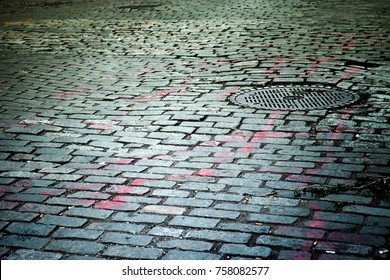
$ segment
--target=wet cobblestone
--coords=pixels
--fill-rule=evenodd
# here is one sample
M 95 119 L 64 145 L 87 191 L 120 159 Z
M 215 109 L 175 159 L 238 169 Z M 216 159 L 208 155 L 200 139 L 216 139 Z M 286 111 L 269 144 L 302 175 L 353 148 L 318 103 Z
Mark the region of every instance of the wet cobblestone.
M 308 193 L 295 197 L 295 189 L 351 184 L 365 176 L 378 178 L 390 176 L 389 76 L 389 2 L 384 0 L 308 1 L 261 0 L 235 1 L 145 1 L 145 5 L 136 9 L 123 8 L 137 1 L 74 0 L 70 1 L 32 0 L 5 0 L 0 3 L 0 259 L 333 259 L 386 259 L 389 253 L 379 254 L 380 250 L 389 246 L 390 206 L 382 197 L 365 196 L 354 190 L 321 196 Z M 228 97 L 264 86 L 284 86 L 305 84 L 327 86 L 350 90 L 362 96 L 358 102 L 343 108 L 303 111 L 261 110 L 240 107 L 230 102 Z

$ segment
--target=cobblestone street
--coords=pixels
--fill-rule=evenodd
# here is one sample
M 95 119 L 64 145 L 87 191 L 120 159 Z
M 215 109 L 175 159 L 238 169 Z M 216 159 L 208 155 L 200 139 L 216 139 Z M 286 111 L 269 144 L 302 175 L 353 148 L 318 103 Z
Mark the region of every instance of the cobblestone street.
M 150 259 L 154 260 L 299 259 L 387 259 L 390 239 L 390 86 L 390 2 L 383 0 L 240 0 L 175 0 L 129 1 L 121 0 L 0 0 L 0 259 Z M 229 100 L 233 96 L 263 87 L 295 85 L 327 86 L 357 93 L 361 98 L 356 102 L 341 108 L 310 110 L 266 110 L 240 106 Z M 378 195 L 374 187 L 382 183 L 383 192 Z

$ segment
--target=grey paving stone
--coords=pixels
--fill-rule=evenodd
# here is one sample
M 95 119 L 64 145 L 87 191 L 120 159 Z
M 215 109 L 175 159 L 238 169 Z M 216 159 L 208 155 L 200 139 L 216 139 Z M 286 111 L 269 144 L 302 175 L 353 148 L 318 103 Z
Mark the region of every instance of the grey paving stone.
M 358 244 L 365 245 L 377 246 L 381 246 L 385 245 L 386 241 L 383 237 L 376 235 L 355 234 L 351 233 L 347 233 L 331 232 L 328 237 L 329 242 L 330 241 L 336 241 L 341 242 Z
M 251 234 L 239 232 L 214 231 L 210 230 L 190 230 L 186 235 L 187 238 L 206 239 L 204 240 L 220 241 L 232 243 L 247 243 L 251 237 Z
M 48 154 L 47 154 L 42 154 L 34 158 L 34 160 L 39 161 L 48 162 L 61 163 L 65 163 L 70 161 L 72 157 L 69 155 Z
M 32 250 L 24 249 L 19 249 L 12 253 L 6 258 L 9 260 L 58 260 L 62 258 L 62 254 L 49 252 L 45 252 Z
M 167 216 L 163 215 L 143 214 L 134 213 L 127 214 L 129 213 L 116 213 L 112 218 L 113 221 L 122 221 L 136 223 L 144 223 L 159 224 L 164 222 L 167 218 Z
M 215 184 L 196 182 L 184 182 L 180 187 L 180 189 L 190 190 L 205 191 L 220 191 L 224 189 L 225 188 L 225 184 Z
M 1 257 L 5 255 L 9 252 L 9 249 L 4 247 L 0 247 L 0 255 Z
M 191 192 L 186 191 L 176 190 L 156 189 L 158 190 L 153 191 L 152 196 L 158 196 L 175 197 L 188 197 L 190 193 Z
M 211 205 L 214 202 L 211 200 L 207 199 L 203 199 L 185 198 L 169 198 L 165 200 L 164 204 L 170 205 L 181 206 L 203 207 L 207 207 Z
M 86 207 L 90 206 L 95 203 L 94 202 L 93 200 L 81 199 L 70 198 L 58 197 L 50 197 L 45 203 L 57 205 L 72 206 L 82 206 Z
M 245 245 L 239 244 L 223 244 L 219 251 L 219 253 L 224 254 L 222 255 L 243 256 L 258 257 L 263 258 L 267 258 L 269 257 L 271 253 L 271 249 L 267 247 L 263 246 L 259 246 L 249 247 Z
M 87 254 L 95 255 L 102 251 L 104 249 L 104 245 L 99 243 L 87 241 L 69 240 L 53 240 L 45 247 L 47 250 L 56 251 L 78 254 L 84 254 L 89 255 Z
M 128 222 L 93 222 L 89 224 L 88 224 L 86 228 L 87 229 L 89 229 L 99 231 L 103 231 L 110 232 L 108 231 L 126 232 L 135 234 L 136 233 L 140 233 L 146 227 L 145 225 L 126 223 Z
M 317 258 L 320 260 L 351 260 L 355 261 L 360 260 L 367 260 L 367 258 L 361 257 L 359 257 L 355 255 L 345 255 L 341 254 L 325 253 L 326 254 L 322 254 Z
M 54 232 L 52 236 L 52 237 L 57 238 L 69 238 L 84 239 L 95 240 L 100 237 L 103 233 L 103 231 L 95 230 L 82 229 L 68 228 L 61 228 Z
M 72 208 L 66 211 L 64 214 L 68 216 L 75 216 L 88 218 L 97 219 L 106 219 L 114 212 L 110 210 L 95 209 L 83 208 L 79 207 L 81 208 Z
M 271 206 L 267 208 L 267 212 L 268 214 L 277 215 L 296 216 L 297 217 L 305 217 L 309 216 L 310 212 L 310 210 L 306 208 L 291 207 L 277 206 Z
M 219 209 L 229 210 L 233 211 L 248 212 L 253 212 L 258 213 L 261 211 L 262 207 L 263 206 L 259 206 L 248 204 L 243 204 L 225 203 L 219 203 L 214 206 L 214 208 Z
M 316 220 L 312 219 L 314 220 L 304 221 L 303 224 L 305 227 L 322 229 L 329 230 L 349 230 L 357 228 L 359 226 L 356 224 L 344 223 L 324 221 L 325 220 Z
M 218 260 L 222 257 L 220 255 L 211 253 L 200 252 L 188 251 L 170 250 L 163 258 L 163 260 Z
M 203 218 L 193 217 L 175 216 L 169 223 L 169 225 L 174 226 L 190 227 L 199 228 L 215 228 L 216 226 L 220 221 L 219 219 Z
M 306 251 L 310 250 L 313 244 L 313 241 L 306 240 L 302 239 L 290 238 L 281 237 L 265 235 L 261 235 L 256 241 L 256 244 L 261 245 L 275 246 L 288 248 Z
M 254 224 L 246 224 L 237 222 L 233 222 L 231 223 L 221 223 L 218 227 L 219 229 L 226 230 L 243 232 L 252 233 L 267 233 L 270 231 L 271 227 L 267 226 L 262 226 Z
M 194 251 L 205 251 L 205 252 L 209 251 L 213 247 L 213 243 L 206 242 L 202 241 L 189 240 L 173 239 L 174 240 L 162 241 L 158 242 L 157 245 L 158 248 L 171 249 L 187 250 Z
M 40 249 L 46 245 L 49 241 L 49 239 L 47 238 L 36 237 L 30 236 L 14 235 L 10 235 L 0 240 L 0 245 L 11 247 L 17 247 L 31 249 Z
M 278 256 L 278 260 L 310 260 L 312 255 L 311 254 L 311 253 L 303 251 L 284 250 L 281 250 Z
M 3 199 L 12 201 L 31 202 L 41 202 L 45 201 L 48 197 L 47 195 L 38 195 L 32 194 L 16 193 L 18 194 L 14 194 L 6 195 Z
M 380 216 L 389 217 L 390 215 L 390 209 L 372 207 L 356 205 L 349 205 L 351 206 L 347 206 L 343 207 L 343 211 L 353 213 L 363 214 L 367 215 Z
M 243 199 L 243 196 L 241 195 L 230 194 L 218 193 L 200 192 L 196 194 L 195 198 L 200 199 L 210 200 L 227 201 L 239 202 L 240 201 Z
M 123 259 L 127 259 L 150 260 L 155 260 L 159 259 L 163 255 L 163 251 L 162 249 L 152 248 L 142 248 L 126 246 L 109 246 L 102 254 L 104 256 L 114 257 L 116 258 Z
M 86 182 L 97 183 L 101 183 L 116 184 L 120 184 L 125 183 L 127 179 L 123 178 L 116 177 L 100 176 L 88 176 L 85 180 Z
M 364 256 L 369 255 L 372 250 L 370 246 L 341 243 L 335 242 L 318 242 L 316 246 L 314 248 L 315 251 L 326 252 L 331 252 L 345 254 L 351 254 L 362 255 Z
M 55 226 L 38 224 L 30 223 L 15 222 L 11 224 L 5 229 L 5 230 L 11 233 L 24 235 L 28 235 L 45 237 L 49 235 L 55 228 Z
M 273 223 L 271 224 L 292 224 L 297 221 L 297 218 L 296 217 L 284 216 L 274 215 L 260 214 L 256 214 L 250 213 L 247 218 L 247 221 L 250 222 Z
M 7 172 L 3 172 L 1 173 L 1 177 L 19 178 L 39 178 L 43 175 L 42 174 L 33 172 L 15 171 L 11 171 Z
M 371 234 L 384 235 L 388 235 L 390 232 L 389 230 L 384 227 L 372 226 L 365 226 L 361 228 L 360 233 L 363 234 Z
M 40 219 L 36 222 L 48 225 L 64 226 L 69 227 L 78 227 L 83 226 L 86 222 L 87 224 L 87 219 L 78 218 L 74 217 L 59 216 L 51 215 L 45 215 Z
M 253 197 L 249 199 L 249 203 L 253 204 L 266 205 L 272 205 L 291 206 L 296 206 L 299 204 L 299 200 L 298 199 L 294 199 L 275 197 Z
M 62 212 L 66 209 L 66 207 L 60 206 L 55 206 L 43 204 L 31 203 L 24 203 L 19 209 L 20 211 L 27 212 L 32 212 L 46 214 L 58 214 Z
M 150 244 L 153 238 L 154 237 L 142 235 L 136 235 L 127 233 L 113 232 L 108 232 L 104 234 L 100 240 L 100 242 L 114 244 L 134 245 L 135 246 L 146 246 Z
M 235 219 L 237 219 L 240 215 L 240 213 L 239 212 L 220 210 L 208 209 L 202 208 L 198 208 L 193 210 L 188 215 L 195 216 L 205 217 L 216 218 Z
M 175 238 L 180 237 L 183 232 L 183 230 L 182 229 L 170 228 L 158 226 L 154 226 L 148 233 L 149 235 L 160 236 L 177 237 Z
M 360 215 L 350 214 L 344 213 L 340 213 L 324 212 L 318 211 L 314 213 L 313 219 L 330 221 L 341 222 L 357 224 L 361 224 L 363 221 L 364 217 Z
M 9 210 L 4 210 L 0 211 L 0 220 L 5 221 L 22 221 L 29 222 L 36 218 L 38 215 L 39 214 L 32 213 L 20 212 Z
M 275 228 L 274 233 L 276 235 L 277 235 L 302 238 L 311 239 L 323 239 L 327 231 L 309 228 L 292 227 L 286 226 L 279 226 Z

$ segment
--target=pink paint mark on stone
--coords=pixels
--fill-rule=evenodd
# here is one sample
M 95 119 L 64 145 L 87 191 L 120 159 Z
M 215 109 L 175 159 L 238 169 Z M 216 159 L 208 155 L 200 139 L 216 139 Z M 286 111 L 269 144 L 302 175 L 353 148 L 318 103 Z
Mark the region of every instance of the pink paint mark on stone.
M 219 96 L 216 98 L 216 101 L 222 101 L 226 99 L 228 97 L 239 88 L 235 86 L 236 87 L 230 87 L 226 92 L 221 95 L 217 95 Z
M 134 160 L 132 159 L 122 159 L 118 160 L 112 163 L 115 164 L 123 164 L 123 165 L 132 163 Z
M 106 196 L 107 195 L 100 193 L 95 193 L 97 192 L 93 193 L 92 192 L 91 197 L 98 198 L 105 198 Z
M 194 176 L 194 174 L 182 174 L 180 175 L 172 175 L 167 177 L 166 179 L 172 181 L 178 180 L 181 179 L 185 179 L 190 178 Z
M 96 203 L 95 206 L 97 208 L 106 209 L 110 209 L 117 208 L 123 206 L 127 204 L 127 202 L 118 201 L 108 200 L 104 200 L 106 201 L 101 201 Z
M 135 179 L 131 182 L 130 186 L 140 186 L 148 182 L 151 182 L 155 180 L 147 179 L 137 178 L 139 179 Z
M 143 195 L 149 192 L 150 190 L 149 188 L 141 187 L 133 185 L 133 186 L 114 185 L 112 185 L 111 188 L 107 189 L 106 192 L 120 194 L 128 194 L 139 195 Z
M 326 64 L 330 62 L 331 61 L 336 60 L 336 58 L 324 58 L 322 59 L 318 59 L 315 61 L 313 63 L 310 68 L 308 72 L 304 78 L 310 78 L 317 70 L 320 64 Z
M 83 204 L 87 206 L 89 206 L 94 203 L 93 202 L 92 200 L 82 199 L 76 199 L 77 202 Z
M 17 182 L 13 184 L 15 187 L 26 187 L 30 185 L 31 181 L 30 179 L 29 181 Z
M 215 172 L 211 169 L 203 169 L 196 173 L 197 176 L 214 176 L 215 174 Z
M 51 195 L 56 194 L 54 192 L 46 191 L 38 193 L 41 195 Z
M 81 185 L 75 184 L 77 185 L 71 185 L 65 186 L 65 189 L 72 190 L 78 190 L 95 191 L 99 191 L 106 185 L 104 184 L 79 184 Z
M 344 75 L 340 77 L 336 82 L 339 82 L 345 80 L 358 73 L 362 70 L 361 69 L 352 67 L 350 67 L 342 74 Z

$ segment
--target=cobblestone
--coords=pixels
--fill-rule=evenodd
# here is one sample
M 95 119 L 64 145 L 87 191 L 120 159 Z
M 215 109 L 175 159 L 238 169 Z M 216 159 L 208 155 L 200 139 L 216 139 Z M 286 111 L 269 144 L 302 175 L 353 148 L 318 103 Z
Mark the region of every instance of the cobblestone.
M 388 177 L 390 160 L 390 126 L 388 122 L 389 80 L 388 19 L 382 15 L 389 9 L 387 1 L 311 1 L 309 5 L 298 5 L 299 1 L 265 0 L 232 1 L 173 0 L 158 6 L 118 10 L 124 0 L 65 1 L 46 5 L 49 0 L 0 1 L 0 210 L 1 259 L 243 259 L 384 259 L 378 252 L 389 243 L 389 205 L 380 197 L 365 196 L 357 189 L 329 194 L 325 197 L 307 192 L 296 198 L 296 189 L 324 186 L 353 185 L 360 177 Z M 231 96 L 263 87 L 298 85 L 328 86 L 349 90 L 363 96 L 357 102 L 336 108 L 313 110 L 266 110 L 235 105 L 229 100 Z
M 5 230 L 11 233 L 23 235 L 28 235 L 45 237 L 49 235 L 55 228 L 55 226 L 37 224 L 27 223 L 13 222 L 15 223 L 10 224 Z
M 75 238 L 80 239 L 95 240 L 100 237 L 103 233 L 103 231 L 91 230 L 84 229 L 64 228 L 59 228 L 53 235 L 53 237 L 58 238 Z
M 221 257 L 219 255 L 215 254 L 202 252 L 188 251 L 170 250 L 163 258 L 163 260 L 219 260 Z
M 168 223 L 172 226 L 181 226 L 185 227 L 204 228 L 213 228 L 218 224 L 220 220 L 218 219 L 204 218 L 190 217 L 186 217 L 178 216 L 173 219 Z
M 17 250 L 6 259 L 13 260 L 58 260 L 62 258 L 62 254 L 57 253 L 45 252 L 33 250 L 24 249 L 21 249 Z
M 52 240 L 46 247 L 48 250 L 66 252 L 77 254 L 95 255 L 104 249 L 104 245 L 95 242 L 85 241 L 63 240 Z
M 271 249 L 267 247 L 261 246 L 251 247 L 240 244 L 224 244 L 219 251 L 219 253 L 226 255 L 233 255 L 246 256 L 253 257 L 268 258 L 271 253 Z
M 49 239 L 45 238 L 29 236 L 14 235 L 10 235 L 8 236 L 7 236 L 1 240 L 0 241 L 0 245 L 4 246 L 17 247 L 31 249 L 40 249 L 46 245 L 49 241 Z
M 209 230 L 200 230 L 196 231 L 189 231 L 185 237 L 217 241 L 222 241 L 232 243 L 244 243 L 248 242 L 251 237 L 251 235 L 246 233 L 234 232 L 213 231 Z
M 162 241 L 157 244 L 157 247 L 161 248 L 170 249 L 188 250 L 193 251 L 210 251 L 213 246 L 213 244 L 208 242 L 201 241 L 185 240 L 171 240 L 167 241 Z
M 163 251 L 162 249 L 150 248 L 140 248 L 125 246 L 109 246 L 103 253 L 103 255 L 116 258 L 123 259 L 150 259 L 154 260 L 159 258 L 163 255 Z

